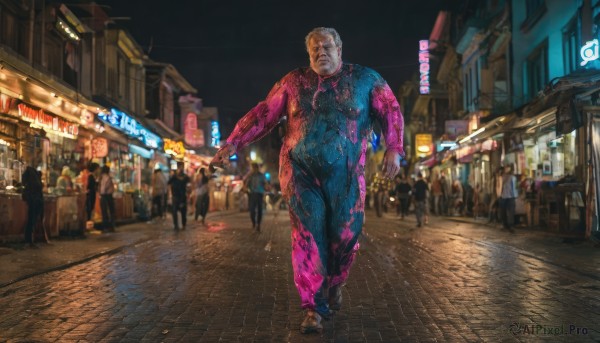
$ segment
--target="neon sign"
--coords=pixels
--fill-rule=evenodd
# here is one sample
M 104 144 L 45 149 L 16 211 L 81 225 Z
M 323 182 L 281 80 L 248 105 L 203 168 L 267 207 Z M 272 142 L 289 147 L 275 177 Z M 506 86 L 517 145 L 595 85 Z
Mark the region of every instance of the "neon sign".
M 178 158 L 183 158 L 183 155 L 184 157 L 186 151 L 183 142 L 179 141 L 175 141 L 168 139 L 165 138 L 164 143 L 164 151 L 168 154 L 172 155 Z
M 162 139 L 157 135 L 151 132 L 141 125 L 136 120 L 125 113 L 114 108 L 108 113 L 102 112 L 98 113 L 98 118 L 115 128 L 125 133 L 134 138 L 136 138 L 141 141 L 147 146 L 151 148 L 158 149 L 162 142 Z
M 19 116 L 25 121 L 27 121 L 36 126 L 46 128 L 74 139 L 78 134 L 78 125 L 67 121 L 45 112 L 41 109 L 37 110 L 22 103 L 17 106 Z
M 419 40 L 419 60 L 420 68 L 419 66 L 420 76 L 420 85 L 419 89 L 421 94 L 429 94 L 430 92 L 429 71 L 430 73 L 429 50 L 429 40 Z
M 597 60 L 600 58 L 599 48 L 599 44 L 598 39 L 594 39 L 594 40 L 586 42 L 586 43 L 580 50 L 580 54 L 582 59 L 581 66 L 585 66 L 587 63 L 592 61 Z
M 216 121 L 211 121 L 211 147 L 218 147 L 220 142 L 221 137 L 219 129 L 219 123 Z

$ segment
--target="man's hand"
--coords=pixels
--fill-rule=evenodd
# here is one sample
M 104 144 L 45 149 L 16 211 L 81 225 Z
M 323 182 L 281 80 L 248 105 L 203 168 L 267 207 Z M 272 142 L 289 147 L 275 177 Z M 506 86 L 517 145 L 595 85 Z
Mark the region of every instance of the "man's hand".
M 390 179 L 396 176 L 400 170 L 400 157 L 401 157 L 400 153 L 394 150 L 387 150 L 384 156 L 383 161 L 382 171 L 385 177 Z
M 210 163 L 209 168 L 213 172 L 215 167 L 222 167 L 229 164 L 229 157 L 233 155 L 236 151 L 235 146 L 231 144 L 226 144 L 219 149 L 213 158 Z

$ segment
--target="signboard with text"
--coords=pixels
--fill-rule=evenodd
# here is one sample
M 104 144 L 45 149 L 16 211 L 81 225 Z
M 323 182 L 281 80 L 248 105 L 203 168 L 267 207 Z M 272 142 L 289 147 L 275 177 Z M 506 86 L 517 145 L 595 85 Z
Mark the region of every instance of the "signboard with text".
M 101 112 L 98 114 L 98 118 L 104 122 L 134 138 L 138 139 L 150 148 L 157 149 L 162 146 L 162 139 L 157 135 L 151 132 L 141 125 L 135 119 L 123 112 L 113 108 L 109 113 Z

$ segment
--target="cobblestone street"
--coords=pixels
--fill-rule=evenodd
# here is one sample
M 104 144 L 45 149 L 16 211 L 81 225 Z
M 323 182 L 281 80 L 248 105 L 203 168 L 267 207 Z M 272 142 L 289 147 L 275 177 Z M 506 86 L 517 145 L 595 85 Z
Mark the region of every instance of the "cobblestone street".
M 413 217 L 403 221 L 387 213 L 380 219 L 369 211 L 359 254 L 343 293 L 343 309 L 325 323 L 322 335 L 300 335 L 298 328 L 303 316 L 292 276 L 288 214 L 283 211 L 278 215 L 267 213 L 261 234 L 251 231 L 246 212 L 210 218 L 208 228 L 197 225 L 176 233 L 169 224 L 149 227 L 154 233 L 144 241 L 64 269 L 36 275 L 0 288 L 0 342 L 140 342 L 322 342 L 425 342 L 490 341 L 589 342 L 600 341 L 600 250 L 587 243 L 566 243 L 540 233 L 519 231 L 513 234 L 476 222 L 462 222 L 434 217 L 426 227 L 417 229 Z

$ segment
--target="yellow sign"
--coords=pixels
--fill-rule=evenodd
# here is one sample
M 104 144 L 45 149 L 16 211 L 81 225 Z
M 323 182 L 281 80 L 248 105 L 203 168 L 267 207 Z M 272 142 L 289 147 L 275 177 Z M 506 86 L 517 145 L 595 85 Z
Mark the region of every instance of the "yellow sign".
M 164 141 L 164 149 L 165 153 L 175 156 L 177 158 L 183 158 L 185 153 L 185 149 L 182 141 L 175 141 L 165 138 Z
M 432 135 L 430 134 L 416 134 L 415 136 L 416 156 L 419 157 L 425 157 L 433 153 L 433 146 Z

